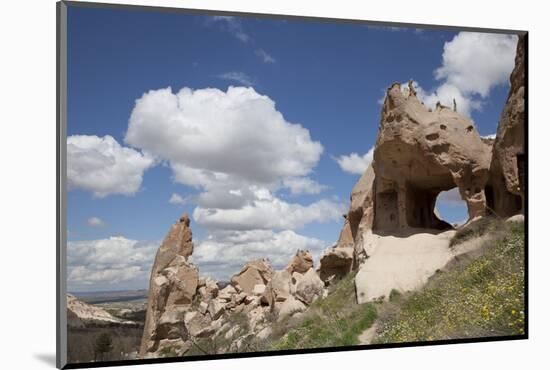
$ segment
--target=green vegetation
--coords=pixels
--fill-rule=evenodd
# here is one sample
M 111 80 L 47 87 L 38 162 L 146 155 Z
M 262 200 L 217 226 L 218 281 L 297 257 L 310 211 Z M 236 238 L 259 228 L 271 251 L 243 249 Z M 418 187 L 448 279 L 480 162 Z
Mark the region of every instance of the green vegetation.
M 435 275 L 421 291 L 395 297 L 379 307 L 380 318 L 375 343 L 389 343 L 478 337 L 512 335 L 524 334 L 525 327 L 524 318 L 524 228 L 523 223 L 506 223 L 493 219 L 488 219 L 480 223 L 475 223 L 458 232 L 454 239 L 464 241 L 489 231 L 488 237 L 483 246 L 476 254 L 459 258 L 446 270 Z
M 164 358 L 171 357 L 176 357 L 177 355 L 177 353 L 174 347 L 170 346 L 165 346 L 167 347 L 163 347 L 159 352 L 161 357 L 166 357 Z
M 328 296 L 313 303 L 302 322 L 272 344 L 272 350 L 313 348 L 339 346 L 345 346 L 359 344 L 358 338 L 359 334 L 372 325 L 377 316 L 374 304 L 358 305 L 355 301 L 354 274 L 349 274 L 332 288 Z
M 470 223 L 464 227 L 458 229 L 453 237 L 450 242 L 450 248 L 456 245 L 471 239 L 478 237 L 491 231 L 501 224 L 494 219 L 489 217 L 484 217 Z
M 223 327 L 214 337 L 202 338 L 190 338 L 193 344 L 188 352 L 186 352 L 185 356 L 196 356 L 214 354 L 220 353 L 229 350 L 232 343 L 236 338 L 244 336 L 250 331 L 249 322 L 247 316 L 241 312 L 231 314 L 227 321 L 231 323 L 231 326 Z M 254 338 L 252 336 L 242 338 L 242 350 L 240 350 L 233 348 L 232 352 L 243 352 L 256 350 Z M 231 332 L 227 339 L 225 336 L 231 329 Z
M 94 349 L 94 354 L 95 360 L 99 361 L 103 361 L 107 359 L 108 353 L 112 351 L 113 347 L 112 340 L 111 336 L 107 333 L 104 332 L 97 337 L 95 342 Z

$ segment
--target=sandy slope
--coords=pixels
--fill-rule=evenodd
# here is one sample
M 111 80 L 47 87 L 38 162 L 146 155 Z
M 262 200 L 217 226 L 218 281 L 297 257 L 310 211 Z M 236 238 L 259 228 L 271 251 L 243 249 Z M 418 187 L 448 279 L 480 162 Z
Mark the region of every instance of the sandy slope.
M 454 230 L 436 233 L 431 230 L 417 230 L 408 230 L 400 236 L 386 236 L 374 234 L 369 230 L 363 236 L 365 251 L 369 257 L 361 267 L 356 278 L 357 295 L 359 303 L 364 303 L 382 297 L 388 298 L 392 288 L 404 292 L 418 289 L 426 283 L 429 277 L 442 267 L 455 256 L 457 252 L 449 249 L 449 243 L 455 232 Z

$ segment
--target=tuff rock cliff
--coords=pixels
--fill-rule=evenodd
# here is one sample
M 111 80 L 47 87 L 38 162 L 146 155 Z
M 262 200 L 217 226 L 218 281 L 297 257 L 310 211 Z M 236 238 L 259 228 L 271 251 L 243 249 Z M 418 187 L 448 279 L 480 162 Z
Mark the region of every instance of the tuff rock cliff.
M 383 237 L 392 236 L 403 238 L 429 230 L 449 230 L 453 227 L 439 218 L 434 205 L 439 193 L 457 187 L 468 208 L 469 220 L 493 214 L 506 218 L 523 211 L 524 193 L 524 139 L 525 39 L 519 36 L 515 66 L 510 78 L 511 89 L 498 126 L 495 140 L 481 138 L 473 123 L 456 111 L 456 106 L 447 107 L 437 103 L 435 110 L 428 109 L 418 98 L 411 81 L 406 88 L 395 82 L 388 88 L 382 111 L 372 163 L 357 182 L 350 195 L 350 206 L 338 242 L 321 257 L 318 271 L 322 280 L 327 283 L 357 270 L 356 287 L 359 302 L 375 298 L 372 294 L 373 275 L 379 266 L 373 266 L 374 261 L 387 261 L 379 255 L 390 252 L 381 247 Z M 449 260 L 454 255 L 441 250 L 440 259 L 422 258 L 407 251 L 402 257 L 415 261 L 426 261 L 424 265 L 415 265 L 421 282 Z M 398 278 L 407 274 L 402 269 L 408 265 L 404 262 L 384 266 L 386 274 L 394 274 L 394 289 L 409 285 Z M 434 245 L 440 244 L 435 238 Z

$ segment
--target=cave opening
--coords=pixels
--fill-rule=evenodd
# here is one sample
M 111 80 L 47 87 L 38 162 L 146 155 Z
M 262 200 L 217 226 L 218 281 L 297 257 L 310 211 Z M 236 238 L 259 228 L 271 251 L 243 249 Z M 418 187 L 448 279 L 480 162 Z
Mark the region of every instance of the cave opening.
M 434 212 L 440 220 L 455 227 L 460 226 L 468 220 L 468 209 L 467 204 L 461 197 L 458 188 L 456 187 L 451 189 L 439 192 L 436 199 Z

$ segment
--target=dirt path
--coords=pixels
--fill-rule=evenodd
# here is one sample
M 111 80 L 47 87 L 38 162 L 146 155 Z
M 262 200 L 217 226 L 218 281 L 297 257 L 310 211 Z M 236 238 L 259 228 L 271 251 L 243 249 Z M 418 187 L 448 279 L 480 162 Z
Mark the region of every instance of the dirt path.
M 376 333 L 377 328 L 378 326 L 376 322 L 372 325 L 372 326 L 364 331 L 358 336 L 359 344 L 363 345 L 370 344 L 374 338 Z

